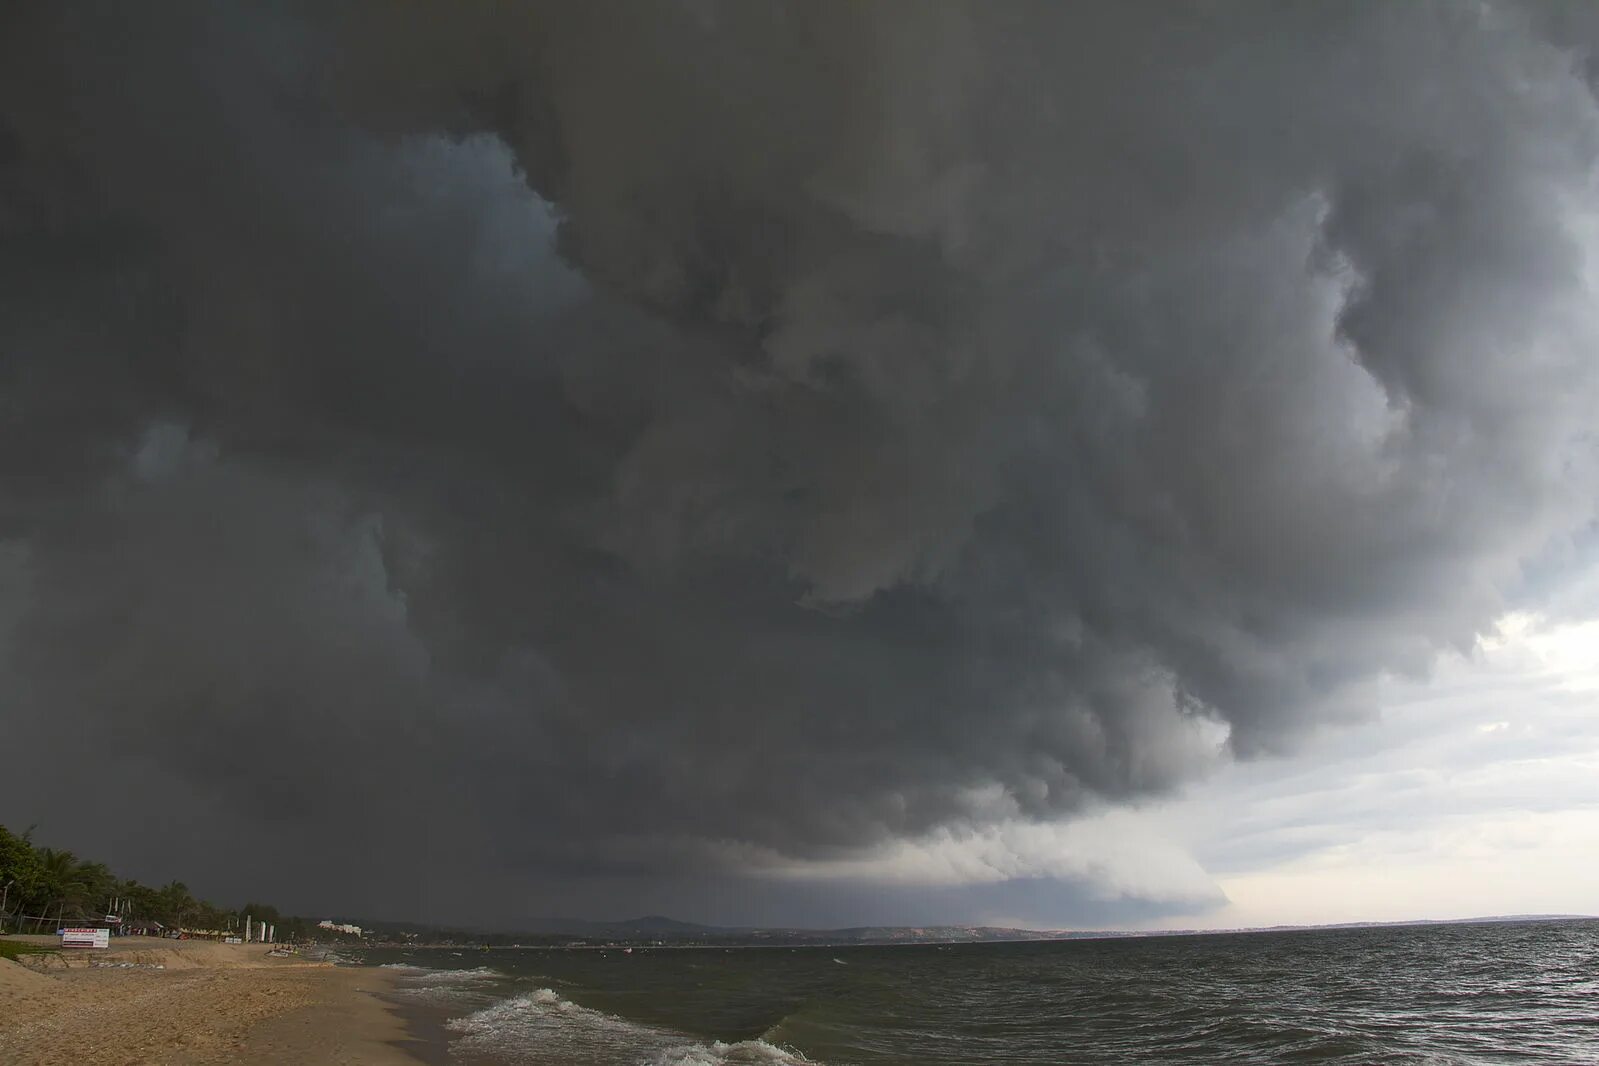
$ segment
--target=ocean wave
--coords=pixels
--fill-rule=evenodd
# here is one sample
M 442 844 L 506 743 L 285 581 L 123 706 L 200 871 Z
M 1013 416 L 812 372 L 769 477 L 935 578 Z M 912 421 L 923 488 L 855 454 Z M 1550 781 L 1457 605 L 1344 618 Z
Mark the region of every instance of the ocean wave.
M 796 1052 L 786 1050 L 760 1040 L 749 1040 L 729 1044 L 717 1041 L 707 1045 L 701 1044 L 675 1048 L 659 1053 L 649 1061 L 649 1066 L 800 1066 L 819 1066 L 816 1062 Z
M 468 983 L 497 978 L 505 976 L 491 967 L 479 967 L 467 969 L 434 968 L 405 963 L 389 963 L 381 965 L 377 968 L 402 971 L 411 979 L 424 980 L 430 984 Z
M 504 976 L 498 971 L 489 967 L 478 967 L 470 969 L 435 969 L 422 967 L 423 977 L 430 984 L 472 983 L 495 979 Z
M 394 995 L 408 999 L 449 1006 L 479 1007 L 496 998 L 491 983 L 506 976 L 490 967 L 479 967 L 471 969 L 437 969 L 405 963 L 389 963 L 378 967 L 396 972 L 399 979 L 393 990 Z
M 700 1043 L 682 1034 L 634 1022 L 570 1002 L 548 987 L 498 1002 L 482 1011 L 448 1022 L 448 1028 L 458 1035 L 459 1050 L 517 1061 L 559 1061 L 626 1064 L 639 1066 L 818 1066 L 802 1056 L 760 1040 Z

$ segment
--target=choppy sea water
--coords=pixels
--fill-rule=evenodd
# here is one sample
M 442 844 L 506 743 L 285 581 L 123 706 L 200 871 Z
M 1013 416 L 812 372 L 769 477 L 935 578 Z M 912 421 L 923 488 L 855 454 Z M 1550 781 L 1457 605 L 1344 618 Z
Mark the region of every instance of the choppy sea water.
M 1561 1064 L 1599 1063 L 1599 921 L 1557 921 L 948 946 L 613 950 L 370 951 L 364 962 L 401 968 L 401 996 L 448 1013 L 449 1054 L 459 1062 L 606 1066 L 719 1066 L 723 1064 L 1130 1064 Z

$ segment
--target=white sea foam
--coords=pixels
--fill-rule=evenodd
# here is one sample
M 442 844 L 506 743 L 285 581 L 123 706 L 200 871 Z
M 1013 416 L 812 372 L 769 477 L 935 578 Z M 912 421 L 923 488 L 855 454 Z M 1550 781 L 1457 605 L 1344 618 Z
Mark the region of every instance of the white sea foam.
M 389 963 L 381 965 L 377 968 L 404 972 L 406 979 L 423 980 L 433 984 L 442 984 L 480 981 L 502 976 L 500 972 L 488 967 L 480 967 L 469 969 L 432 968 L 408 963 Z
M 814 1062 L 797 1053 L 783 1049 L 760 1040 L 750 1040 L 729 1044 L 717 1041 L 707 1045 L 693 1045 L 668 1049 L 649 1060 L 649 1066 L 790 1066 L 795 1063 L 816 1066 Z
M 422 978 L 430 984 L 440 985 L 445 984 L 474 983 L 492 979 L 502 976 L 499 972 L 489 967 L 479 967 L 471 969 L 435 969 L 418 967 L 422 972 Z
M 466 1004 L 479 1007 L 493 996 L 488 984 L 503 975 L 487 966 L 470 969 L 437 969 L 403 963 L 383 964 L 380 968 L 398 971 L 400 982 L 394 990 L 394 994 L 407 998 L 442 1004 Z
M 514 1062 L 549 1062 L 653 1066 L 815 1066 L 808 1059 L 759 1040 L 700 1043 L 683 1034 L 644 1025 L 575 1004 L 547 987 L 509 999 L 447 1024 L 458 1035 L 457 1047 L 464 1052 L 489 1055 Z

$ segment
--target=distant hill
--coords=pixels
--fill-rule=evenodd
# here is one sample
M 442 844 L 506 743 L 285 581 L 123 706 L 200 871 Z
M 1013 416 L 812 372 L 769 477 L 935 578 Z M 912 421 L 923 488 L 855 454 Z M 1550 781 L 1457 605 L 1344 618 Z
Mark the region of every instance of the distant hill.
M 609 923 L 597 923 L 609 927 L 643 933 L 656 933 L 678 935 L 691 935 L 722 934 L 741 931 L 721 927 L 717 927 L 682 921 L 659 915 L 647 915 L 639 918 Z
M 529 920 L 512 932 L 471 931 L 373 920 L 359 922 L 376 941 L 390 939 L 434 943 L 590 945 L 649 942 L 690 945 L 745 945 L 954 944 L 1052 940 L 1115 939 L 1132 937 L 1313 931 L 1320 929 L 1339 929 L 1572 920 L 1593 920 L 1591 915 L 1515 915 L 1472 918 L 1221 929 L 1111 930 L 1048 930 L 970 925 L 872 926 L 837 929 L 785 928 L 735 928 L 704 925 L 655 914 L 615 921 L 554 918 Z
M 696 940 L 711 937 L 724 937 L 744 934 L 745 930 L 711 926 L 683 921 L 660 915 L 648 915 L 616 921 L 565 918 L 536 918 L 519 923 L 516 932 L 536 935 L 612 939 L 635 939 L 644 938 Z M 377 928 L 386 928 L 394 923 L 373 923 Z

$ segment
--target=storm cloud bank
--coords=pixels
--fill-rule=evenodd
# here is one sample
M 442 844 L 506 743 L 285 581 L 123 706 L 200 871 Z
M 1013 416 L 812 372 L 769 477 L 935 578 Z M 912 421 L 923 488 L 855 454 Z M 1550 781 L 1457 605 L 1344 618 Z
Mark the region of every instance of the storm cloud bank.
M 0 32 L 0 701 L 16 738 L 102 737 L 119 751 L 118 768 L 65 783 L 45 764 L 0 782 L 0 799 L 33 819 L 81 825 L 110 801 L 133 826 L 245 827 L 327 851 L 327 879 L 352 885 L 430 825 L 462 878 L 514 892 L 621 874 L 644 886 L 682 870 L 849 869 L 966 833 L 992 851 L 1034 823 L 1174 788 L 1223 758 L 1288 750 L 1306 730 L 1368 713 L 1375 678 L 1424 672 L 1512 608 L 1537 607 L 1595 536 L 1599 111 L 1589 76 L 1599 24 L 1579 8 L 1454 3 L 1387 5 L 781 4 L 683 4 L 12 6 Z M 1004 857 L 987 868 L 1022 877 L 1078 869 L 1069 859 L 1036 869 Z

